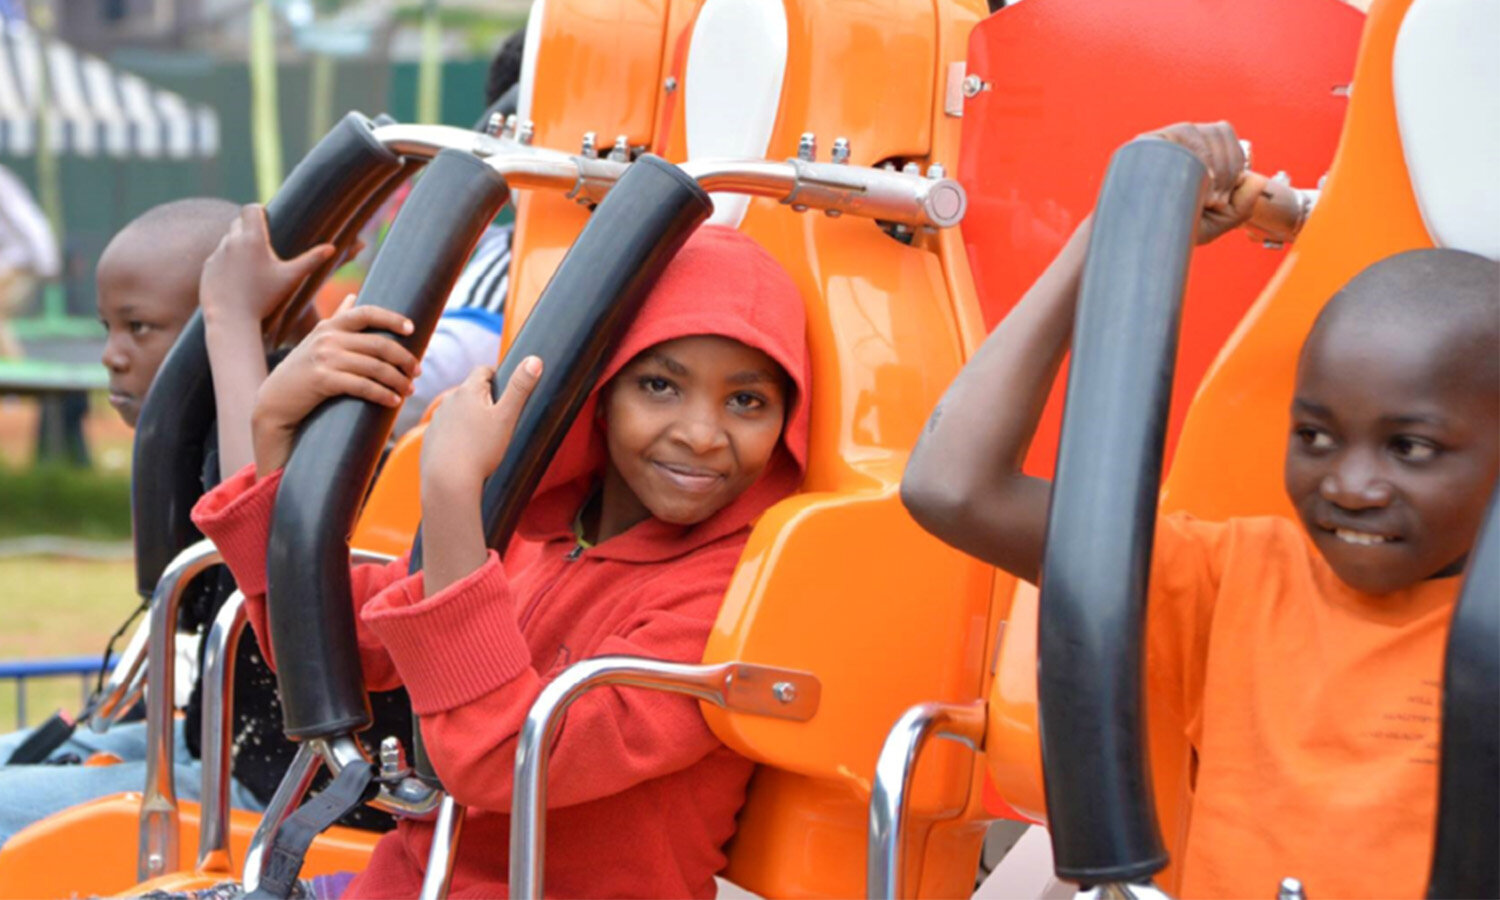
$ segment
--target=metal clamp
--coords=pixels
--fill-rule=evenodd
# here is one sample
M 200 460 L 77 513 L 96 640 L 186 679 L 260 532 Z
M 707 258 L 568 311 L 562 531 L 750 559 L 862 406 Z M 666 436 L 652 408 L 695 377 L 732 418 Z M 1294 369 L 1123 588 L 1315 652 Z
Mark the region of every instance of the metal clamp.
M 601 686 L 630 686 L 684 694 L 729 710 L 796 721 L 807 721 L 817 713 L 822 685 L 814 675 L 799 671 L 741 663 L 691 665 L 627 656 L 607 656 L 586 660 L 570 667 L 543 689 L 527 715 L 517 744 L 513 790 L 509 881 L 511 898 L 542 898 L 546 836 L 542 819 L 546 806 L 546 771 L 552 745 L 566 709 L 590 689 Z M 429 867 L 427 879 L 445 876 Z
M 908 709 L 891 729 L 878 757 L 869 810 L 867 858 L 867 897 L 873 900 L 893 900 L 900 895 L 903 881 L 902 849 L 905 833 L 905 813 L 910 785 L 920 753 L 932 736 L 958 740 L 977 752 L 982 744 L 986 720 L 986 709 L 982 700 L 967 704 L 923 703 Z

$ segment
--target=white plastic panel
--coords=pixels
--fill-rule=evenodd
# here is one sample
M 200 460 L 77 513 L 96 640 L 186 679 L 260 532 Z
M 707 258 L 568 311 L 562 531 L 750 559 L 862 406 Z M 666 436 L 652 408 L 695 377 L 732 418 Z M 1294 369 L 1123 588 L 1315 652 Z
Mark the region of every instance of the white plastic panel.
M 516 113 L 519 124 L 533 119 L 532 109 L 537 61 L 537 55 L 542 34 L 542 25 L 545 13 L 546 0 L 535 0 L 531 7 L 523 43 L 523 51 L 519 81 Z
M 788 26 L 781 0 L 705 0 L 694 25 L 684 77 L 684 113 L 688 159 L 735 158 L 765 158 L 778 114 L 788 52 Z M 749 198 L 742 195 L 714 194 L 715 211 L 708 221 L 737 228 L 748 208 Z
M 1500 259 L 1500 3 L 1495 0 L 1417 0 L 1409 9 L 1397 37 L 1393 63 L 1393 90 L 1403 150 L 1424 224 L 1435 243 Z

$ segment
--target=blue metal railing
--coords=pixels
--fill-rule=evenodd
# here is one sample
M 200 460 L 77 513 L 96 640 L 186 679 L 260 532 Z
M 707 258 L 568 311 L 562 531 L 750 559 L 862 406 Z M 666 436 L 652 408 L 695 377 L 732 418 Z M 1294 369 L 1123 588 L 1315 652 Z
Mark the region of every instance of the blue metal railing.
M 0 660 L 0 680 L 14 680 L 16 687 L 16 728 L 21 729 L 27 728 L 27 687 L 30 680 L 39 678 L 77 676 L 80 680 L 82 699 L 86 704 L 92 680 L 100 671 L 101 658 L 97 655 L 89 655 L 35 660 Z M 117 657 L 109 659 L 109 668 L 116 663 Z

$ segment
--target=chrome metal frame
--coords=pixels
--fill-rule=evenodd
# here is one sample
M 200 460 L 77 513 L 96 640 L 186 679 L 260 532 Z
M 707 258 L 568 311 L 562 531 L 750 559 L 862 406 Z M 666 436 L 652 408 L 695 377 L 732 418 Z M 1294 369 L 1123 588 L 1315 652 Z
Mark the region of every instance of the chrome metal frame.
M 309 741 L 300 745 L 292 762 L 266 809 L 247 849 L 242 879 L 247 895 L 258 889 L 267 850 L 286 818 L 294 811 L 309 788 L 320 767 L 323 748 L 320 741 Z
M 689 161 L 679 166 L 707 190 L 773 198 L 800 211 L 814 209 L 834 215 L 848 214 L 915 227 L 944 228 L 958 224 L 967 209 L 966 193 L 958 181 L 939 175 L 937 166 L 926 174 L 795 158 L 784 161 L 711 159 Z M 586 154 L 572 155 L 517 140 L 507 131 L 498 137 L 450 126 L 397 124 L 375 127 L 374 137 L 394 152 L 412 158 L 427 159 L 448 148 L 477 155 L 503 175 L 512 188 L 565 190 L 567 197 L 598 204 L 630 163 Z
M 945 228 L 958 224 L 966 211 L 967 201 L 963 187 L 953 179 L 833 162 L 815 162 L 793 158 L 784 162 L 757 160 L 696 160 L 683 163 L 680 167 L 707 190 L 729 192 L 774 198 L 797 209 L 820 209 L 832 215 L 848 214 L 916 227 Z
M 247 622 L 244 594 L 237 589 L 219 610 L 207 635 L 202 677 L 201 755 L 202 781 L 197 869 L 233 873 L 228 827 L 232 768 L 234 677 L 238 644 Z
M 465 817 L 465 808 L 450 795 L 444 794 L 435 824 L 424 880 L 419 895 L 419 900 L 443 900 L 447 895 L 451 881 L 454 863 Z M 440 873 L 440 877 L 434 877 L 432 873 Z
M 1117 882 L 1101 884 L 1079 892 L 1075 900 L 1171 900 L 1171 896 L 1151 882 L 1141 884 Z
M 104 733 L 130 710 L 144 694 L 147 648 L 150 631 L 150 615 L 141 620 L 104 683 L 102 689 L 89 699 L 87 710 L 87 726 L 95 733 Z
M 546 770 L 552 746 L 564 712 L 582 695 L 597 686 L 630 686 L 684 694 L 732 711 L 799 721 L 811 719 L 819 707 L 821 687 L 819 680 L 809 673 L 742 663 L 691 665 L 625 656 L 607 656 L 586 660 L 569 667 L 541 691 L 522 727 L 517 746 L 514 772 L 509 877 L 511 898 L 542 898 L 545 849 L 544 813 L 546 806 Z M 441 897 L 441 891 L 429 892 L 427 881 L 449 878 L 451 873 L 428 868 L 422 896 Z
M 211 541 L 202 540 L 183 550 L 166 568 L 156 586 L 150 606 L 147 670 L 146 721 L 146 772 L 141 804 L 137 867 L 138 881 L 144 881 L 162 874 L 177 863 L 180 824 L 173 776 L 174 748 L 175 641 L 181 598 L 188 584 L 206 569 L 223 561 Z
M 921 751 L 932 737 L 955 739 L 977 752 L 982 745 L 985 726 L 985 706 L 982 700 L 967 704 L 924 703 L 909 708 L 897 721 L 889 733 L 878 758 L 870 803 L 867 855 L 867 897 L 871 900 L 895 900 L 900 894 L 903 883 L 902 849 L 905 833 L 905 813 L 910 785 Z

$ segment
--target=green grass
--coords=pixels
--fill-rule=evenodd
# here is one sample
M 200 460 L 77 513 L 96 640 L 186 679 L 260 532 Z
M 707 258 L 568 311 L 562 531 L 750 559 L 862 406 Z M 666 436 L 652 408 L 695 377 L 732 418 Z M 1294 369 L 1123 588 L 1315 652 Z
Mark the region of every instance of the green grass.
M 102 654 L 105 643 L 139 601 L 134 590 L 133 564 L 129 562 L 92 562 L 36 557 L 0 559 L 0 659 L 39 659 L 52 657 Z M 57 708 L 76 713 L 81 699 L 77 677 L 32 680 L 28 687 L 28 724 L 37 724 Z M 11 682 L 0 683 L 0 731 L 10 731 L 15 723 L 16 692 Z
M 98 540 L 128 540 L 130 536 L 130 482 L 128 471 L 104 471 L 47 465 L 19 469 L 0 464 L 0 538 L 39 534 L 63 535 Z

